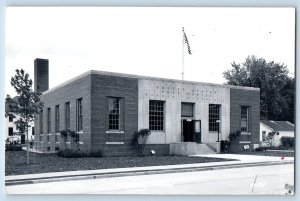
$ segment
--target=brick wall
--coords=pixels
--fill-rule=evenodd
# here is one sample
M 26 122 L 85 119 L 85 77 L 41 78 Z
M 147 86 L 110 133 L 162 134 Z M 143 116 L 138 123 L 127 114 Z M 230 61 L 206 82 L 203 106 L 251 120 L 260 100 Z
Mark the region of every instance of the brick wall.
M 44 104 L 43 115 L 43 132 L 42 139 L 43 143 L 37 142 L 37 148 L 41 147 L 40 151 L 47 151 L 48 147 L 50 147 L 50 151 L 55 151 L 55 147 L 59 147 L 63 145 L 63 144 L 59 134 L 57 138 L 60 143 L 55 143 L 55 106 L 59 104 L 60 117 L 59 130 L 65 130 L 65 103 L 70 101 L 70 128 L 72 131 L 76 131 L 76 99 L 82 98 L 83 124 L 83 132 L 80 136 L 80 149 L 84 151 L 89 151 L 91 144 L 91 125 L 90 121 L 91 115 L 91 74 L 85 74 L 70 82 L 54 89 L 48 91 L 41 96 L 41 100 Z M 47 133 L 47 108 L 51 108 L 51 133 Z M 35 119 L 36 138 L 35 136 L 36 141 L 39 141 L 40 137 L 39 117 Z M 50 143 L 47 142 L 47 138 L 49 139 Z
M 251 144 L 255 144 L 259 143 L 259 139 L 260 117 L 260 91 L 255 89 L 251 90 L 243 89 L 231 88 L 230 91 L 230 132 L 240 131 L 241 122 L 241 106 L 248 106 L 249 108 L 249 131 L 251 134 L 251 136 L 243 135 L 242 134 L 240 140 L 242 141 L 246 141 L 250 140 Z M 247 145 L 245 144 L 240 144 L 242 148 L 242 146 Z M 253 146 L 249 146 L 252 147 L 253 149 Z
M 123 152 L 125 146 L 115 145 L 106 143 L 123 143 L 129 145 L 131 144 L 134 132 L 138 130 L 138 82 L 136 78 L 131 78 L 115 76 L 96 74 L 92 74 L 91 81 L 92 79 L 92 89 L 91 87 L 92 94 L 91 98 L 92 104 L 91 124 L 92 136 L 92 150 L 96 151 L 103 148 L 108 149 L 110 146 L 112 152 Z M 108 126 L 109 124 L 109 112 L 108 105 L 109 97 L 113 97 L 120 98 L 120 129 L 117 131 L 111 131 Z M 120 147 L 122 149 L 117 151 L 116 147 Z

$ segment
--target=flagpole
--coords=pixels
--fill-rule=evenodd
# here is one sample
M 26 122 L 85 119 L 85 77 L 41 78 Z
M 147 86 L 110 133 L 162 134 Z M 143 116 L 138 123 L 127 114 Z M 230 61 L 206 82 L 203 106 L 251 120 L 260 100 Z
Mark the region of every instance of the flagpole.
M 184 79 L 184 52 L 185 54 L 184 49 L 184 45 L 185 41 L 184 34 L 184 27 L 182 27 L 182 82 Z

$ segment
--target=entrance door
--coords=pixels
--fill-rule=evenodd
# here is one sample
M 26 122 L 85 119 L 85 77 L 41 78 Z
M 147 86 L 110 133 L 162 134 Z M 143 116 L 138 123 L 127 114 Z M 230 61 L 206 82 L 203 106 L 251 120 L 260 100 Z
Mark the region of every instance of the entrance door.
M 194 124 L 193 120 L 185 119 L 183 119 L 182 122 L 183 138 L 183 142 L 194 142 Z
M 194 120 L 194 138 L 196 143 L 201 143 L 201 120 Z

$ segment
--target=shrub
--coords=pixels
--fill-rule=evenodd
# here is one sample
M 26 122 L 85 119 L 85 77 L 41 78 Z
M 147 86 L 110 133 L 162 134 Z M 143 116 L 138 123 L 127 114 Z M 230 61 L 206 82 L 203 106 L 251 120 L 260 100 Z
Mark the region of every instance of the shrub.
M 10 144 L 6 144 L 5 147 L 5 151 L 22 151 L 22 145 L 16 145 Z
M 96 151 L 90 152 L 89 156 L 92 157 L 102 157 L 103 155 L 101 150 Z
M 265 151 L 266 149 L 266 147 L 259 147 L 254 150 L 256 151 Z
M 285 148 L 294 148 L 295 144 L 294 137 L 288 137 L 285 136 L 281 137 L 281 145 Z
M 67 139 L 68 134 L 67 131 L 63 130 L 61 132 L 60 130 L 60 135 L 63 140 L 66 141 Z
M 92 152 L 91 152 L 88 154 L 85 153 L 78 150 L 70 149 L 64 149 L 66 150 L 61 150 L 57 152 L 57 154 L 59 157 L 70 158 L 74 158 L 91 157 L 102 157 L 103 155 L 101 151 L 101 150 L 96 151 Z
M 79 158 L 83 157 L 83 155 L 80 151 L 76 150 L 68 149 L 64 149 L 66 150 L 61 150 L 57 152 L 57 154 L 59 157 L 72 158 Z
M 237 132 L 233 132 L 229 134 L 229 138 L 231 142 L 232 141 L 239 137 L 241 133 L 240 131 L 235 131 Z

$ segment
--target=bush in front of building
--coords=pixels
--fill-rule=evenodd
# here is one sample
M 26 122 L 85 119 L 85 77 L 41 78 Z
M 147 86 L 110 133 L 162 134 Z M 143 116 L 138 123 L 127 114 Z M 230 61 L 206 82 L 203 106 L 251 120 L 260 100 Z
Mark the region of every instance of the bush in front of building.
M 64 150 L 68 149 L 66 145 L 66 143 L 69 135 L 70 138 L 71 144 L 71 150 L 78 151 L 80 150 L 79 145 L 79 133 L 75 132 L 76 131 L 71 131 L 69 128 L 67 131 L 65 130 L 60 131 L 60 135 L 62 140 L 63 140 L 63 145 L 62 150 Z
M 82 152 L 78 150 L 68 149 L 64 149 L 66 150 L 61 150 L 57 152 L 57 154 L 59 157 L 70 158 L 74 158 L 91 157 L 102 157 L 103 155 L 101 151 L 102 150 L 94 151 L 93 151 L 89 153 Z
M 295 142 L 294 137 L 290 137 L 284 136 L 280 138 L 281 142 L 281 146 L 286 149 L 294 149 L 295 145 Z
M 5 151 L 22 151 L 22 145 L 7 144 L 5 146 Z
M 140 129 L 140 130 L 135 132 L 134 135 L 132 142 L 133 145 L 141 145 L 141 155 L 144 155 L 145 145 L 148 137 L 151 133 L 152 132 L 148 129 Z

